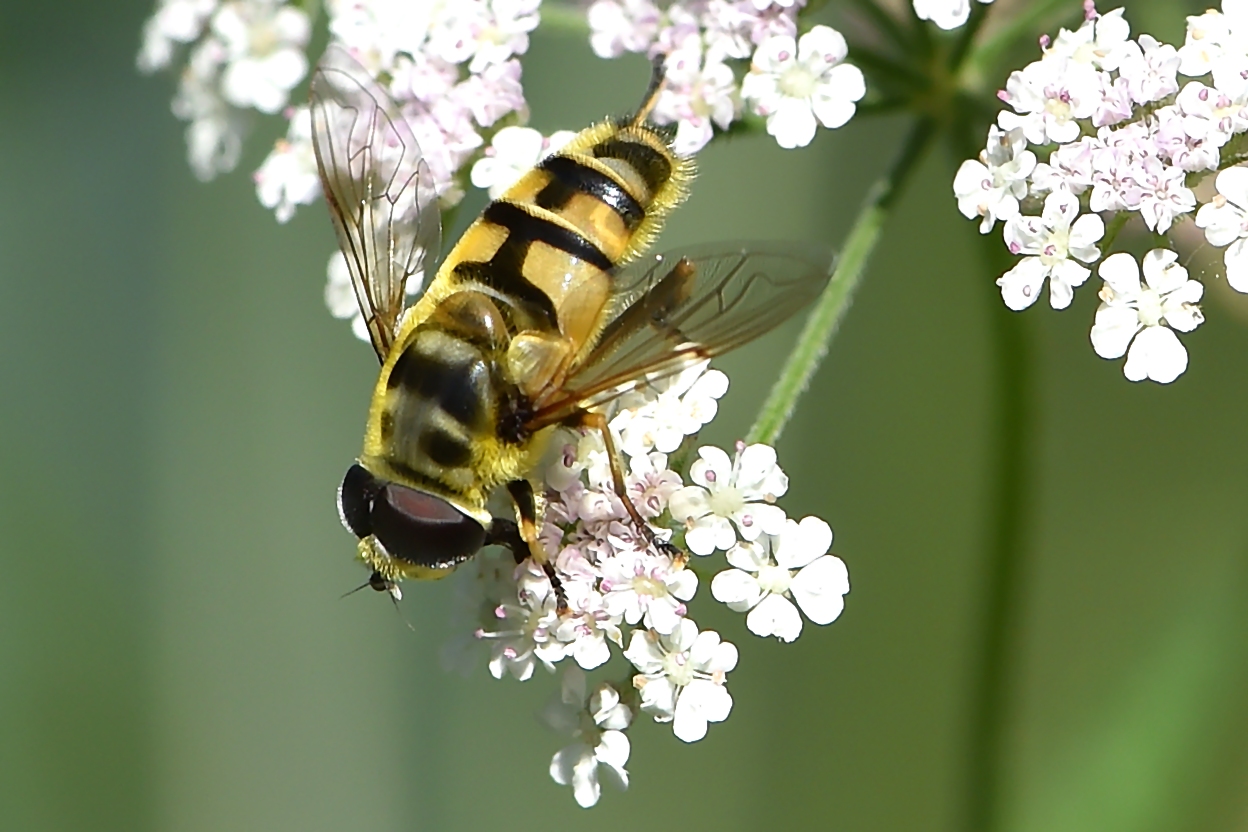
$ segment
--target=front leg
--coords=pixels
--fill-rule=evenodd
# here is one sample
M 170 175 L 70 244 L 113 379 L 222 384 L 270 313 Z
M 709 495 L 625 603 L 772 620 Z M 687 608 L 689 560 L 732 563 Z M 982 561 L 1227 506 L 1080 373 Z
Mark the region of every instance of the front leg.
M 518 524 L 514 524 L 521 548 L 512 550 L 518 562 L 523 561 L 520 551 L 527 551 L 527 555 L 540 565 L 550 581 L 556 596 L 558 614 L 563 614 L 568 608 L 566 593 L 549 558 L 541 546 L 538 538 L 536 498 L 530 481 L 521 479 L 509 482 L 506 487 L 516 506 L 519 519 Z

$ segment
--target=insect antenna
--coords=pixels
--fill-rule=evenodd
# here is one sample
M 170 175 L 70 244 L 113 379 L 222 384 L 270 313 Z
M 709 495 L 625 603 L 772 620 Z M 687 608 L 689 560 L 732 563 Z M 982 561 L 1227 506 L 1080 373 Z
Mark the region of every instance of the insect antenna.
M 664 67 L 666 55 L 661 53 L 652 58 L 652 73 L 650 82 L 641 104 L 631 121 L 629 126 L 637 126 L 643 123 L 655 106 L 665 84 L 665 71 Z
M 398 604 L 402 597 L 401 590 L 396 582 L 386 579 L 379 573 L 374 571 L 367 581 L 340 596 L 340 599 L 345 598 L 367 587 L 379 591 L 386 592 L 400 618 L 411 631 L 417 631 L 404 615 Z

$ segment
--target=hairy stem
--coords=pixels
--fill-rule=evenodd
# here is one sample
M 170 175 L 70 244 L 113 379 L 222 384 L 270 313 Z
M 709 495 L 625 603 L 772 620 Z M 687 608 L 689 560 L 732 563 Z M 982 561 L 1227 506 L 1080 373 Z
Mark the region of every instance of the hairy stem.
M 784 428 L 797 402 L 826 353 L 829 343 L 850 303 L 870 257 L 878 242 L 884 225 L 904 187 L 936 134 L 933 122 L 922 117 L 915 122 L 888 171 L 872 188 L 844 244 L 844 249 L 829 283 L 811 313 L 797 342 L 747 436 L 747 442 L 774 443 Z

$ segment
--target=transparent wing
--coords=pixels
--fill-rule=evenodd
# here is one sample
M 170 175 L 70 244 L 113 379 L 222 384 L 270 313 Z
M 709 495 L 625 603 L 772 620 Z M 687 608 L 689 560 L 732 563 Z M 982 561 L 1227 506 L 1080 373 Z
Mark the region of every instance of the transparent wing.
M 310 100 L 314 148 L 322 184 L 340 245 L 350 270 L 353 287 L 375 351 L 384 363 L 405 306 L 407 281 L 427 264 L 435 263 L 440 243 L 440 217 L 433 180 L 411 130 L 396 103 L 344 49 L 330 45 L 313 75 Z
M 547 400 L 539 400 L 530 426 L 534 429 L 561 422 L 583 408 L 598 405 L 650 383 L 674 375 L 695 363 L 723 354 L 768 332 L 799 311 L 810 307 L 829 282 L 834 256 L 830 249 L 816 245 L 773 243 L 719 243 L 665 253 L 633 263 L 616 274 L 615 313 L 592 351 L 570 372 L 563 385 Z

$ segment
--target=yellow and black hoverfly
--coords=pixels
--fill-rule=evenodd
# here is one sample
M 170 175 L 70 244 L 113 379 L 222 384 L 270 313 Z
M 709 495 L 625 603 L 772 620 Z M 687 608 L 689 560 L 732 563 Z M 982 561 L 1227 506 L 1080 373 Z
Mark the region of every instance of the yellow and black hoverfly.
M 345 50 L 331 46 L 313 76 L 311 98 L 314 149 L 327 202 L 370 338 L 382 366 L 370 406 L 362 454 L 343 479 L 338 500 L 342 523 L 359 538 L 358 558 L 372 570 L 369 586 L 399 597 L 397 581 L 443 577 L 491 542 L 510 547 L 519 561 L 531 555 L 554 577 L 537 541 L 537 505 L 529 479 L 550 433 L 559 426 L 598 429 L 607 445 L 615 487 L 641 533 L 654 537 L 626 495 L 622 472 L 600 406 L 617 396 L 757 338 L 814 301 L 828 281 L 833 255 L 821 245 L 722 243 L 642 258 L 669 212 L 683 200 L 695 171 L 693 161 L 672 152 L 672 131 L 645 121 L 663 84 L 659 68 L 637 113 L 591 126 L 519 179 L 502 197 L 491 202 L 446 256 L 418 302 L 406 307 L 407 278 L 436 261 L 441 219 L 427 166 L 397 104 Z M 519 521 L 491 516 L 486 501 L 497 488 L 507 488 Z

